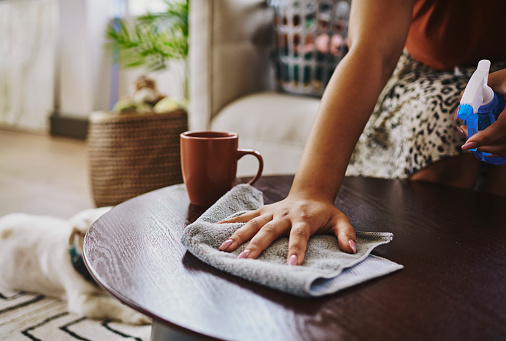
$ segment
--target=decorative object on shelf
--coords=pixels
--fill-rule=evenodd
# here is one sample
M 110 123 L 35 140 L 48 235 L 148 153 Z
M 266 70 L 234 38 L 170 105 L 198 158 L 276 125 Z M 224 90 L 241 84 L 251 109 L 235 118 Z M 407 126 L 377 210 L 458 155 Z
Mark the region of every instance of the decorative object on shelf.
M 120 99 L 114 106 L 113 111 L 119 113 L 131 113 L 135 112 L 140 113 L 160 113 L 173 111 L 177 109 L 186 109 L 186 102 L 182 100 L 178 100 L 160 93 L 157 88 L 155 80 L 145 76 L 140 76 L 136 82 L 135 89 L 133 93 Z
M 281 91 L 292 93 L 317 96 L 321 96 L 336 66 L 348 51 L 347 44 L 348 22 L 351 0 L 269 0 L 269 5 L 274 8 L 274 24 L 276 40 L 275 62 L 276 66 L 276 80 Z

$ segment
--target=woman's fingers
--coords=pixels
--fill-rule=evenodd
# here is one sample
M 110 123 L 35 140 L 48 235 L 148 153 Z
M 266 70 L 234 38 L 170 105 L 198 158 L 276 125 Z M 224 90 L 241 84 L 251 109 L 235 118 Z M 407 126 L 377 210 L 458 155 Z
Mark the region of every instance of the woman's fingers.
M 273 219 L 271 215 L 262 215 L 254 218 L 245 223 L 243 226 L 236 230 L 232 236 L 220 245 L 219 250 L 228 252 L 233 251 L 239 246 L 245 242 L 249 240 L 255 236 L 263 226 Z M 235 221 L 238 218 L 245 217 L 243 216 L 238 217 L 227 220 L 227 222 L 231 223 L 236 222 L 244 222 L 242 221 Z M 228 221 L 233 219 L 234 221 Z
M 248 258 L 255 259 L 273 242 L 283 235 L 290 227 L 290 221 L 287 219 L 279 219 L 275 220 L 272 220 L 265 224 L 251 240 L 244 251 L 240 254 L 238 258 Z
M 354 254 L 357 252 L 356 245 L 356 237 L 355 232 L 347 216 L 342 213 L 338 216 L 333 230 L 338 239 L 339 247 L 345 252 Z
M 460 106 L 458 107 L 457 108 L 454 114 L 454 120 L 457 121 L 459 119 L 458 115 L 458 111 Z
M 460 129 L 464 131 L 465 135 L 468 139 L 464 145 L 475 144 L 479 147 L 488 145 L 497 144 L 497 142 L 504 144 L 504 140 L 506 136 L 506 110 L 502 112 L 502 113 L 496 121 L 485 129 L 476 133 L 475 135 L 469 137 L 467 133 L 467 127 L 461 126 Z
M 297 222 L 299 223 L 294 223 L 290 231 L 288 250 L 287 261 L 287 265 L 299 265 L 303 263 L 307 246 L 308 241 L 311 234 L 310 227 L 307 223 L 303 222 Z
M 243 223 L 247 222 L 256 217 L 260 216 L 260 214 L 259 210 L 255 210 L 255 211 L 248 212 L 236 217 L 225 219 L 218 222 L 217 221 L 218 224 L 227 223 Z
M 501 136 L 495 140 L 488 143 L 481 138 L 481 131 L 467 141 L 462 147 L 463 150 L 467 150 L 477 148 L 479 151 L 491 153 L 498 153 L 498 155 L 502 155 L 502 154 L 506 153 L 506 136 Z M 468 137 L 467 131 L 467 127 L 461 127 L 464 136 Z M 480 136 L 475 136 L 479 134 Z
M 465 143 L 475 142 L 478 146 L 483 146 L 488 145 L 493 143 L 497 140 L 505 136 L 506 132 L 506 124 L 500 121 L 496 121 L 496 122 L 488 127 L 482 131 L 480 131 L 474 135 L 469 138 Z
M 480 147 L 477 149 L 480 151 L 493 154 L 493 156 L 497 156 L 502 157 L 506 156 L 506 145 L 502 145 L 496 144 L 498 145 L 492 145 Z
M 459 119 L 458 114 L 458 110 L 459 112 L 460 104 L 455 111 L 454 115 L 454 119 L 455 121 Z M 459 104 L 463 96 L 464 92 L 464 90 L 460 92 L 459 100 Z
M 461 127 L 457 127 L 457 129 L 459 132 L 461 134 L 467 138 L 468 138 L 468 131 L 466 126 L 459 126 Z

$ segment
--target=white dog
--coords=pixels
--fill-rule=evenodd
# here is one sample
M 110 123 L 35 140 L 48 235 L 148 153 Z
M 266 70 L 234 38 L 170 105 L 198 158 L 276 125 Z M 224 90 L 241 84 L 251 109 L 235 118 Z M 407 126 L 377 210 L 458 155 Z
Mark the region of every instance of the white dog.
M 38 216 L 19 213 L 9 214 L 0 219 L 0 287 L 58 297 L 67 300 L 69 312 L 95 319 L 112 319 L 131 324 L 146 324 L 150 322 L 149 318 L 122 304 L 117 300 L 106 294 L 104 290 L 86 280 L 84 276 L 77 272 L 71 260 L 71 253 L 77 260 L 82 253 L 82 247 L 85 234 L 95 220 L 108 211 L 110 207 L 95 209 L 90 209 L 79 213 L 67 221 L 62 219 L 46 216 Z

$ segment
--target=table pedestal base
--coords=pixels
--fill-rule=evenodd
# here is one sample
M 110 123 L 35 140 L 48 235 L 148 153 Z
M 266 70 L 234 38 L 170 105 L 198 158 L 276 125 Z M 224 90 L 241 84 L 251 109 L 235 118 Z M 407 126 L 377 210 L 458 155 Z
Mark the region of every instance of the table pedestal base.
M 188 333 L 182 332 L 173 328 L 168 327 L 165 325 L 156 321 L 153 321 L 152 326 L 150 340 L 153 341 L 199 341 L 206 340 L 206 338 L 201 336 L 201 337 Z

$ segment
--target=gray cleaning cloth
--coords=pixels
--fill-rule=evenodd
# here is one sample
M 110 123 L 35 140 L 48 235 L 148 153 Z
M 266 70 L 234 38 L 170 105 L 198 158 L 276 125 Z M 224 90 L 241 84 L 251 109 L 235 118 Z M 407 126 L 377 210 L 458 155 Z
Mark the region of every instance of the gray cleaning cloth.
M 244 223 L 216 224 L 220 220 L 263 206 L 263 193 L 248 184 L 236 186 L 221 198 L 196 221 L 186 227 L 183 233 L 182 242 L 193 255 L 213 267 L 243 278 L 296 296 L 309 297 L 330 294 L 373 278 L 388 274 L 402 268 L 404 266 L 369 253 L 377 246 L 390 242 L 394 236 L 390 233 L 368 232 L 356 232 L 357 254 L 349 254 L 340 250 L 335 235 L 314 235 L 309 239 L 304 263 L 300 266 L 288 266 L 286 262 L 288 249 L 288 238 L 284 237 L 279 239 L 272 244 L 256 259 L 237 259 L 238 254 L 244 250 L 247 244 L 243 244 L 233 252 L 218 251 L 218 247 L 234 233 Z

